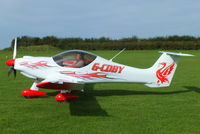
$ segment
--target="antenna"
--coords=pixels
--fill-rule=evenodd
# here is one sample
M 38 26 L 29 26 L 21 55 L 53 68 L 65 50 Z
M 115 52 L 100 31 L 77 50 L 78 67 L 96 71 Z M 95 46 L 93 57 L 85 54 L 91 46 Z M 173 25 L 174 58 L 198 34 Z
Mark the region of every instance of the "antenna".
M 111 58 L 109 61 L 111 61 L 124 51 L 126 48 L 123 49 Z

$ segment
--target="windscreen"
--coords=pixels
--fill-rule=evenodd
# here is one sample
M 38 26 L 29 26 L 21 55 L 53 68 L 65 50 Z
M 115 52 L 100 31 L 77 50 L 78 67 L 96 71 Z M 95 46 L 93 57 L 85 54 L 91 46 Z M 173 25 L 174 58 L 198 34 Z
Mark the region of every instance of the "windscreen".
M 55 55 L 54 57 L 53 55 L 53 60 L 59 65 L 63 67 L 66 67 L 79 68 L 83 67 L 89 64 L 96 59 L 96 55 L 80 50 L 70 50 L 72 51 L 68 51 Z

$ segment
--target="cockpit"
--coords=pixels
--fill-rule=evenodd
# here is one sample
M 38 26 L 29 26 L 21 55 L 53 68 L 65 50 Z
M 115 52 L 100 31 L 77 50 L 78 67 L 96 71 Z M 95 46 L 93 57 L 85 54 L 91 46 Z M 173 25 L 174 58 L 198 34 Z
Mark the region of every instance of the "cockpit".
M 66 51 L 62 53 L 56 55 L 52 57 L 55 62 L 59 65 L 63 67 L 80 68 L 85 66 L 89 64 L 96 59 L 97 56 L 91 53 L 81 50 L 69 50 L 71 51 Z

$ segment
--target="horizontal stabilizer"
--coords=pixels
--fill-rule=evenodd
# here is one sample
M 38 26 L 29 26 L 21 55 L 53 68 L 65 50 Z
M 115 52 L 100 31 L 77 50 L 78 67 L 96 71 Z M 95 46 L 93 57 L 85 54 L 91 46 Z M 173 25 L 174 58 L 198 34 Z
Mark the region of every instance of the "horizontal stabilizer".
M 168 87 L 170 85 L 167 83 L 162 84 L 156 83 L 147 83 L 149 84 L 145 84 L 143 85 L 147 86 L 151 88 L 155 88 Z
M 182 56 L 195 56 L 190 54 L 179 53 L 171 52 L 159 51 L 159 53 L 165 53 L 169 55 Z

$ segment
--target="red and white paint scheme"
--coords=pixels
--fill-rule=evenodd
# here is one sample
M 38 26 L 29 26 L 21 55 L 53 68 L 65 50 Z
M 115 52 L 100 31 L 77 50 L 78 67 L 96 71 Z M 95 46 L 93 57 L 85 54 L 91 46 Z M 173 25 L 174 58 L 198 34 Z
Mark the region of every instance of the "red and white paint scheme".
M 161 52 L 162 54 L 152 67 L 145 69 L 141 69 L 124 65 L 122 64 L 116 63 L 111 60 L 107 60 L 101 57 L 86 51 L 80 50 L 72 50 L 61 53 L 51 57 L 37 57 L 25 56 L 21 58 L 16 58 L 16 51 L 17 41 L 15 38 L 14 50 L 13 55 L 13 59 L 6 61 L 6 65 L 10 66 L 9 73 L 13 71 L 16 75 L 16 70 L 18 70 L 25 76 L 31 78 L 35 80 L 31 88 L 26 90 L 22 91 L 22 95 L 26 97 L 36 97 L 46 95 L 46 93 L 38 90 L 39 88 L 54 89 L 62 91 L 54 98 L 58 101 L 65 101 L 74 99 L 79 97 L 75 95 L 72 95 L 70 91 L 74 89 L 77 85 L 82 85 L 90 83 L 115 82 L 119 82 L 138 83 L 143 84 L 149 87 L 165 87 L 169 86 L 172 80 L 174 74 L 177 67 L 178 61 L 180 56 L 192 56 L 194 55 L 180 53 L 166 52 Z

